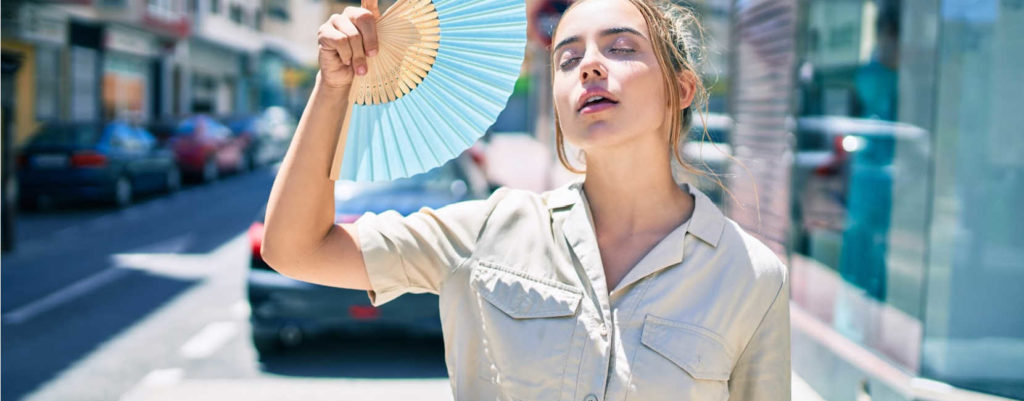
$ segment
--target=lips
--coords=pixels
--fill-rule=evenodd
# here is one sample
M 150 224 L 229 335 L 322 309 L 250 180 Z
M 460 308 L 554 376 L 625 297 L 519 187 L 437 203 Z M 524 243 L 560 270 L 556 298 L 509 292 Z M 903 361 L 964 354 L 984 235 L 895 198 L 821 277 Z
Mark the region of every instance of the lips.
M 611 106 L 611 104 L 616 104 L 618 103 L 617 99 L 608 91 L 598 88 L 591 88 L 584 91 L 584 92 L 578 99 L 576 104 L 578 113 L 583 112 L 585 108 L 589 109 L 595 106 L 606 106 L 599 109 L 603 109 Z M 607 102 L 601 102 L 593 103 L 588 105 L 587 100 L 595 96 L 599 96 L 604 98 Z

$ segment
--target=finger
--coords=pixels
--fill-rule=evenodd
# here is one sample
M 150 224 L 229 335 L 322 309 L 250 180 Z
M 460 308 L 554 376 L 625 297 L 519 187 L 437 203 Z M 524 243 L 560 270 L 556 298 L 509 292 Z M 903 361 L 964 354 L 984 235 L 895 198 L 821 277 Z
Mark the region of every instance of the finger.
M 375 18 L 380 16 L 378 5 L 378 0 L 361 0 L 361 7 L 370 11 L 371 11 Z
M 354 69 L 356 74 L 361 75 L 365 74 L 366 68 L 365 54 L 362 44 L 362 35 L 350 19 L 359 14 L 350 14 L 354 12 L 358 13 L 358 9 L 350 8 L 346 10 L 345 17 L 331 19 L 332 23 L 346 38 L 349 56 L 351 60 L 351 64 Z
M 352 65 L 357 75 L 364 75 L 367 70 L 366 57 L 364 51 L 361 35 L 357 31 L 354 35 L 350 35 L 348 42 L 351 48 L 352 58 Z
M 353 54 L 349 42 L 354 39 L 349 36 L 354 33 L 358 35 L 358 31 L 348 22 L 346 18 L 339 14 L 336 14 L 329 19 L 330 30 L 327 31 L 335 31 L 330 34 L 338 40 L 333 41 L 333 47 L 337 52 L 343 64 L 351 66 Z
M 362 46 L 367 56 L 374 56 L 378 50 L 378 43 L 376 27 L 376 18 L 373 14 L 367 13 L 365 14 L 358 15 L 353 18 L 354 24 L 362 36 Z

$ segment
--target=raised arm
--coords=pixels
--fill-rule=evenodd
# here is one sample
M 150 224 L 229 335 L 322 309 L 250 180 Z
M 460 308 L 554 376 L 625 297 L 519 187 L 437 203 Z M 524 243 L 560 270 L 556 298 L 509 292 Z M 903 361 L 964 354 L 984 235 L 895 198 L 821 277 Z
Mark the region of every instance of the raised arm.
M 366 74 L 366 57 L 373 56 L 378 48 L 375 25 L 378 14 L 376 0 L 363 0 L 362 7 L 347 7 L 342 14 L 334 14 L 319 28 L 318 35 L 320 70 L 295 134 L 275 179 L 267 205 L 261 255 L 268 264 L 283 275 L 300 280 L 330 286 L 357 289 L 371 289 L 359 244 L 357 229 L 353 224 L 335 224 L 334 182 L 327 178 L 337 140 L 346 141 L 345 132 L 338 138 L 347 105 L 353 74 Z

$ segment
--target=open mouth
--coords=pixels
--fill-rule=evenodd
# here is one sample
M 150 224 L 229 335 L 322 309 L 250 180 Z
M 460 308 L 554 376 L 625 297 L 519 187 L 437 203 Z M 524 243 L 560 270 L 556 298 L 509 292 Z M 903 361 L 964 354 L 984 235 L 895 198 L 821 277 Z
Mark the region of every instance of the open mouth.
M 584 114 L 600 111 L 610 108 L 619 103 L 618 102 L 608 98 L 599 95 L 595 95 L 588 98 L 578 110 L 579 113 Z

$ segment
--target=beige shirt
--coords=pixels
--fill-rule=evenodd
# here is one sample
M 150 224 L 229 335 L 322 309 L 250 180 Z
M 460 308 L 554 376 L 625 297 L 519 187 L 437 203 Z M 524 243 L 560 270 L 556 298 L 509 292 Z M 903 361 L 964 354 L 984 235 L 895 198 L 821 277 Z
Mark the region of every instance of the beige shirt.
M 593 223 L 580 179 L 560 188 L 541 194 L 501 187 L 486 200 L 465 201 L 434 210 L 425 208 L 404 218 L 395 211 L 365 214 L 357 221 L 362 250 L 372 288 L 368 295 L 375 306 L 383 304 L 404 293 L 438 293 L 449 377 L 456 400 L 790 400 L 790 336 L 787 269 L 774 253 L 728 218 L 700 191 L 684 183 L 697 202 L 692 217 L 665 237 L 611 290 L 607 290 Z

